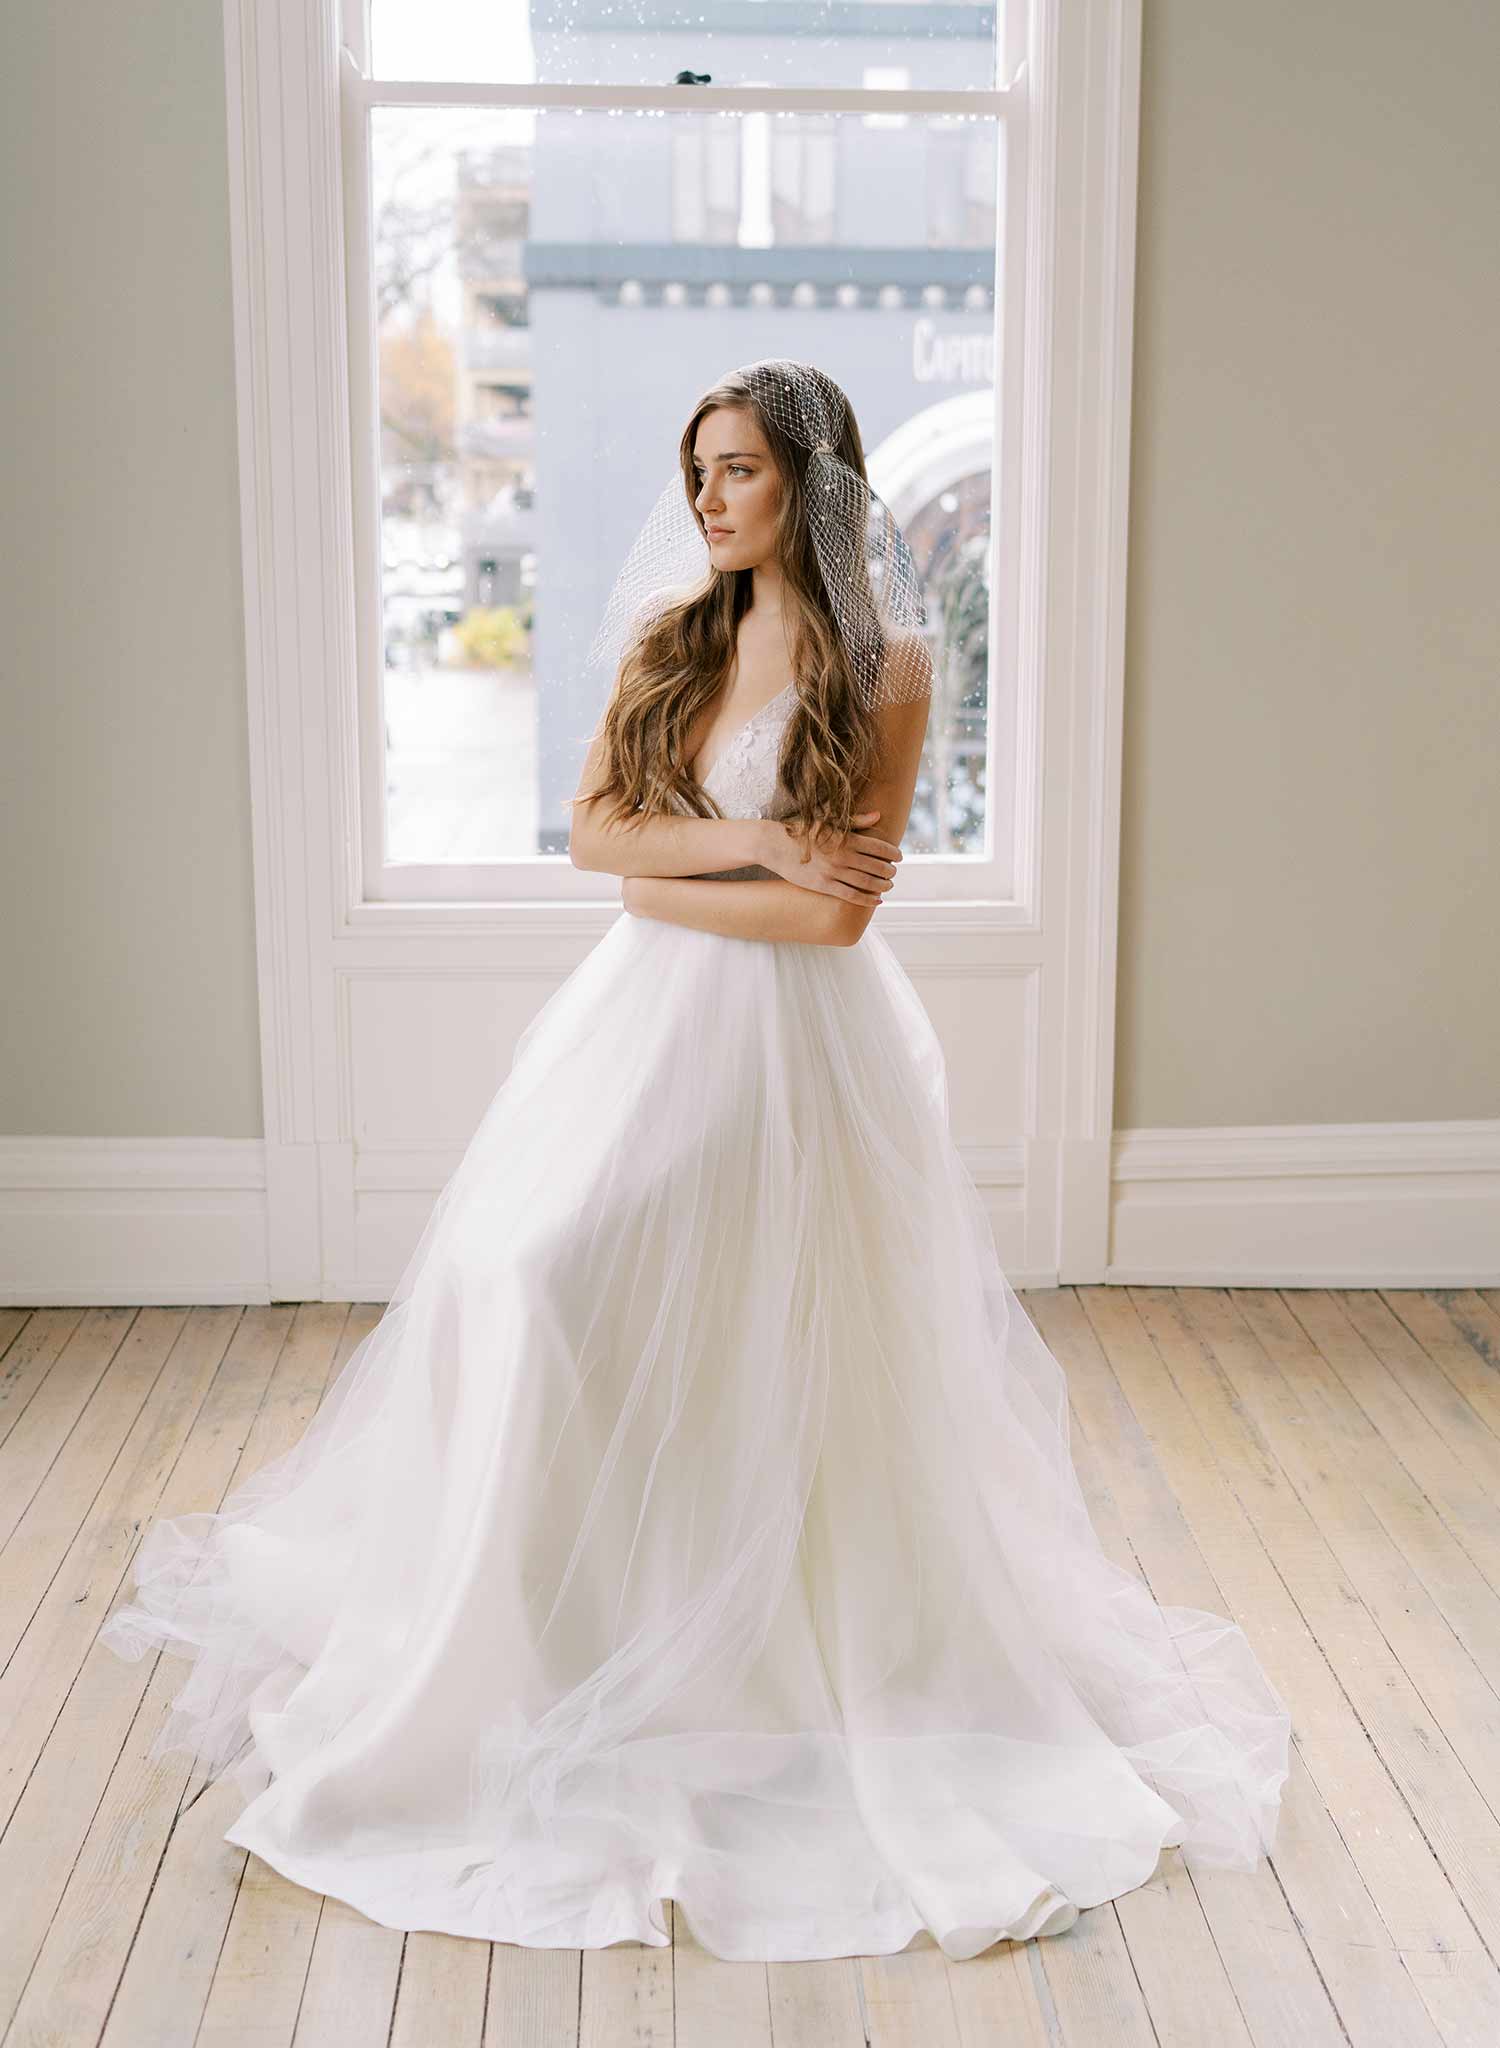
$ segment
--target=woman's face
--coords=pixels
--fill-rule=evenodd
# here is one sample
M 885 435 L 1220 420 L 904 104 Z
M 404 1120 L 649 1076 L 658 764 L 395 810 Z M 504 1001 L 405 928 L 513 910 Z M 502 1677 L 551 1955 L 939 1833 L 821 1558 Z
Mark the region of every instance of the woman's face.
M 776 514 L 780 498 L 780 480 L 765 439 L 752 414 L 740 408 L 721 407 L 707 413 L 699 423 L 693 445 L 694 474 L 698 487 L 695 504 L 706 530 L 713 566 L 723 571 L 752 568 L 773 559 Z

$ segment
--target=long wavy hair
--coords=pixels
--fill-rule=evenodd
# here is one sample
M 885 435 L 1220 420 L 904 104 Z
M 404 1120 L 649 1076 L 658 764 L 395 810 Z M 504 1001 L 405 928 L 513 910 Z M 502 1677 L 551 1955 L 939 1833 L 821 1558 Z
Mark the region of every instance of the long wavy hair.
M 782 485 L 773 540 L 783 579 L 782 611 L 792 659 L 798 701 L 783 734 L 779 769 L 788 794 L 778 812 L 794 837 L 821 839 L 850 831 L 855 804 L 877 765 L 879 740 L 871 714 L 865 709 L 829 603 L 808 526 L 804 483 L 810 451 L 782 431 L 741 373 L 733 370 L 700 395 L 678 446 L 684 492 L 701 532 L 693 467 L 696 432 L 705 415 L 718 408 L 741 408 L 755 415 Z M 608 800 L 603 816 L 612 825 L 667 811 L 717 818 L 725 813 L 689 772 L 686 754 L 691 731 L 728 678 L 735 655 L 738 625 L 752 599 L 751 569 L 719 569 L 710 563 L 703 583 L 657 608 L 625 653 L 599 731 L 604 743 L 596 785 L 570 801 Z M 846 397 L 836 453 L 867 481 L 868 475 L 858 423 Z

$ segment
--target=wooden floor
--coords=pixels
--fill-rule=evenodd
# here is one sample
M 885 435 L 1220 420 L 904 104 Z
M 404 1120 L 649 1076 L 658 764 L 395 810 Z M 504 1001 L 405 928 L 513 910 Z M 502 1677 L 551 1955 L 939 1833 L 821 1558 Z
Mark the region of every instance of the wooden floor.
M 670 1949 L 627 1944 L 583 1955 L 389 1931 L 290 1883 L 221 1838 L 245 1796 L 144 1759 L 186 1665 L 168 1656 L 128 1664 L 94 1642 L 98 1626 L 123 1595 L 138 1533 L 157 1516 L 205 1509 L 301 1434 L 328 1380 L 381 1311 L 375 1306 L 0 1310 L 0 2042 L 25 2043 L 434 2048 L 994 2048 L 1371 2044 L 1496 2048 L 1500 2017 L 1500 1292 L 1350 1292 L 1093 1287 L 1026 1293 L 1024 1303 L 1069 1374 L 1075 1460 L 1105 1547 L 1164 1600 L 1230 1614 L 1242 1624 L 1293 1713 L 1294 1751 L 1275 1856 L 1254 1875 L 1191 1870 L 1169 1849 L 1150 1884 L 1082 1915 L 1069 1933 L 952 1965 L 926 1936 L 897 1957 L 772 1965 L 717 1962 L 679 1930 Z

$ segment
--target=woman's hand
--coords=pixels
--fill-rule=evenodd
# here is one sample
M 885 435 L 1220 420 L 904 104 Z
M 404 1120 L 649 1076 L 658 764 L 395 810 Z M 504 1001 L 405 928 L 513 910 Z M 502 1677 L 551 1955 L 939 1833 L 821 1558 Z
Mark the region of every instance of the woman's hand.
M 759 862 L 778 876 L 798 886 L 868 905 L 882 902 L 893 881 L 902 854 L 900 846 L 863 829 L 851 829 L 838 840 L 821 845 L 795 840 L 782 820 L 765 820 L 766 845 Z M 877 809 L 854 815 L 852 827 L 871 825 L 880 815 Z

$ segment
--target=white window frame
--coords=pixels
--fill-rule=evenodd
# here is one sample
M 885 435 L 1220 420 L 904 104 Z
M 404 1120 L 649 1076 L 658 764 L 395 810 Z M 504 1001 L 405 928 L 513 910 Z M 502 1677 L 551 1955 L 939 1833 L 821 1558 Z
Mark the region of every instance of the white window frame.
M 517 855 L 483 863 L 390 863 L 383 858 L 385 763 L 382 704 L 380 475 L 378 449 L 378 350 L 372 285 L 370 115 L 376 108 L 425 106 L 658 109 L 746 114 L 744 188 L 756 190 L 758 169 L 769 217 L 771 117 L 776 112 L 840 113 L 899 124 L 915 113 L 959 113 L 996 124 L 996 273 L 1024 275 L 1024 144 L 1010 146 L 1024 129 L 1025 83 L 994 90 L 665 86 L 445 83 L 373 80 L 363 54 L 363 9 L 355 9 L 341 57 L 339 112 L 344 204 L 348 400 L 351 423 L 358 727 L 338 740 L 358 766 L 342 783 L 358 815 L 341 819 L 342 829 L 362 845 L 361 875 L 348 912 L 357 925 L 395 905 L 548 903 L 578 905 L 598 921 L 601 898 L 611 912 L 619 891 L 558 855 Z M 1002 774 L 1018 757 L 1009 729 L 1026 715 L 989 720 L 985 851 L 963 855 L 908 854 L 902 870 L 903 897 L 913 904 L 983 904 L 999 925 L 1026 918 L 1016 878 L 1031 867 L 1021 843 L 1035 838 L 1034 791 L 1006 783 Z M 1019 676 L 1038 677 L 1035 665 L 1023 672 L 1016 641 L 1015 556 L 999 547 L 1006 506 L 1014 504 L 1016 427 L 1022 400 L 1018 378 L 1006 372 L 1020 362 L 1024 293 L 996 291 L 994 314 L 995 426 L 991 462 L 990 704 L 1016 706 Z M 766 160 L 757 167 L 751 159 L 757 134 Z M 883 488 L 877 457 L 871 481 Z
M 353 229 L 366 195 L 347 162 L 340 99 L 371 90 L 341 43 L 367 48 L 358 0 L 224 0 L 235 349 L 256 896 L 273 1295 L 312 1293 L 339 1262 L 357 1135 L 350 1127 L 345 997 L 350 977 L 395 959 L 431 975 L 562 975 L 619 914 L 617 887 L 554 856 L 482 870 L 524 885 L 501 899 L 445 871 L 426 900 L 367 900 L 362 882 L 360 681 L 380 659 L 359 578 L 378 570 L 378 501 L 360 484 L 373 412 L 351 374 L 349 304 L 370 306 Z M 998 213 L 1007 262 L 996 306 L 1014 309 L 1017 331 L 995 336 L 1002 384 L 991 612 L 993 695 L 1013 707 L 1013 866 L 999 890 L 978 858 L 907 863 L 899 899 L 881 909 L 882 932 L 930 972 L 1033 975 L 1042 1060 L 1025 1165 L 1028 1269 L 1096 1279 L 1107 1265 L 1123 643 L 1140 37 L 1139 0 L 1031 0 L 1020 60 L 1003 92 L 881 94 L 885 110 L 992 110 L 1021 140 L 1025 177 L 1011 179 Z M 495 101 L 868 110 L 867 91 L 585 87 L 498 88 Z M 477 104 L 484 86 L 403 85 L 405 100 Z

